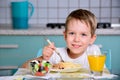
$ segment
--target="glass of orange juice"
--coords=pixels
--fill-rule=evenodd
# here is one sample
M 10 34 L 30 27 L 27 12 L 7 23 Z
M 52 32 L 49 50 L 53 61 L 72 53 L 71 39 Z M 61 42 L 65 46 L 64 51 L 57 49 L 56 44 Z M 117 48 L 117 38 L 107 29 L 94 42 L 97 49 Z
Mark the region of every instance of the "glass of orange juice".
M 95 75 L 96 76 L 101 76 L 103 72 L 105 62 L 106 58 L 106 55 L 104 54 L 89 54 L 88 56 L 88 60 L 91 74 Z

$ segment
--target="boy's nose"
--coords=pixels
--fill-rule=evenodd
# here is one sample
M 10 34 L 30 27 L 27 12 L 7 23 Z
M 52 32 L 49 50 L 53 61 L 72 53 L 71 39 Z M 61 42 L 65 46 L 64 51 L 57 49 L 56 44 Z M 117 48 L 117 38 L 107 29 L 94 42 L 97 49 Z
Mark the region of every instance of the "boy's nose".
M 75 36 L 74 41 L 79 42 L 80 40 L 80 36 Z

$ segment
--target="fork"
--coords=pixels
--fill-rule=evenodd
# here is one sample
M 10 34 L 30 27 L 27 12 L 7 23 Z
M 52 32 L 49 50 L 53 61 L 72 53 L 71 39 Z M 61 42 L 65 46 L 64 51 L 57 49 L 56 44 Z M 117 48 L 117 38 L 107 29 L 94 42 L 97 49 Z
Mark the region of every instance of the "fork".
M 56 48 L 55 51 L 58 55 L 60 58 L 63 63 L 64 61 L 61 56 L 59 52 L 58 52 Z M 50 40 L 48 39 L 45 40 L 51 45 L 52 44 Z

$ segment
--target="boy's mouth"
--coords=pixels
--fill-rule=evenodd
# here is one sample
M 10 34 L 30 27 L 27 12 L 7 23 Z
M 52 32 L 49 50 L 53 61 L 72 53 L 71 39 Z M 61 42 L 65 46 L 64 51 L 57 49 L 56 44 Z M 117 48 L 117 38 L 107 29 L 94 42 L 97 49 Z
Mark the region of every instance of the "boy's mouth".
M 71 45 L 75 48 L 80 48 L 82 46 L 77 44 L 73 44 Z

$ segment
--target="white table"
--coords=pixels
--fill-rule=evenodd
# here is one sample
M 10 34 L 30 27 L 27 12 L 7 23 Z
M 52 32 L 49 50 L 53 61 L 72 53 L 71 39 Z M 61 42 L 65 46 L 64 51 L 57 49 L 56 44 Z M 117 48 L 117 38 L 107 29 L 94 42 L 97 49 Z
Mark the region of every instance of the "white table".
M 96 76 L 91 76 L 91 75 L 85 72 L 73 73 L 49 73 L 45 76 L 40 77 L 40 76 L 37 77 L 32 75 L 30 71 L 26 69 L 22 68 L 19 68 L 17 72 L 12 76 L 2 76 L 1 75 L 0 80 L 34 80 L 32 79 L 37 80 L 43 80 L 41 79 L 46 80 L 44 79 L 49 80 L 57 80 L 55 79 L 59 80 L 58 79 L 62 80 L 66 79 L 64 80 L 74 80 L 72 79 L 76 80 L 79 79 L 77 80 L 85 78 L 85 80 L 89 79 L 90 80 L 90 78 L 99 79 L 107 78 L 108 79 L 115 79 L 113 78 L 117 77 L 117 75 L 111 74 L 105 74 L 104 72 L 103 76 L 99 76 L 95 77 Z

